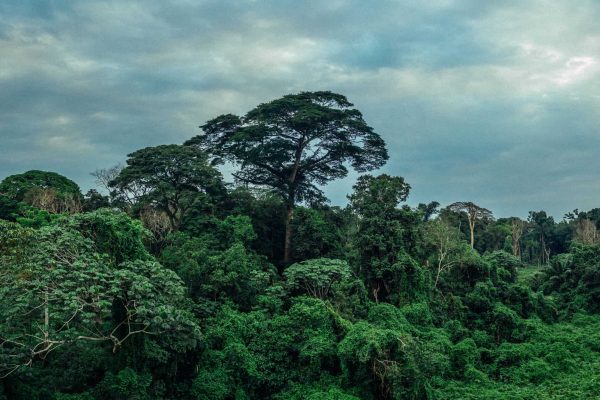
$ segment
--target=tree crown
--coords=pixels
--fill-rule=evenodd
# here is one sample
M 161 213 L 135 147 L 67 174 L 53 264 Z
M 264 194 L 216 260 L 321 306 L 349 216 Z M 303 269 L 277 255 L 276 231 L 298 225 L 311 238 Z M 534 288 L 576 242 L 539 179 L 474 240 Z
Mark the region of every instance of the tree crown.
M 0 184 L 0 193 L 18 201 L 23 201 L 29 191 L 40 189 L 53 189 L 59 197 L 71 196 L 78 199 L 82 198 L 79 186 L 71 180 L 57 173 L 37 170 L 31 170 L 24 173 L 8 176 Z
M 269 186 L 290 200 L 310 200 L 322 197 L 322 192 L 317 186 L 348 175 L 347 163 L 360 173 L 382 166 L 388 157 L 384 142 L 363 119 L 362 115 L 344 96 L 327 91 L 291 94 L 258 106 L 242 117 L 229 114 L 220 116 L 201 126 L 204 132 L 185 143 L 198 146 L 212 153 L 216 162 L 227 161 L 239 164 L 242 169 L 233 175 L 240 181 L 261 186 Z

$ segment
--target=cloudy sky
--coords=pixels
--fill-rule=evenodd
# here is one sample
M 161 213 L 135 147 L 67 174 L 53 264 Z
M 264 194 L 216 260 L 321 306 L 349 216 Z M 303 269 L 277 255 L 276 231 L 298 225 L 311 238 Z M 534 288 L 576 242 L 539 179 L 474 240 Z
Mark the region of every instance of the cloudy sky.
M 387 143 L 392 157 L 382 172 L 403 176 L 413 186 L 409 204 L 436 200 L 443 204 L 468 199 L 493 210 L 496 216 L 526 216 L 529 210 L 544 209 L 559 218 L 572 208 L 587 209 L 600 206 L 600 2 L 596 1 L 383 1 L 158 1 L 72 1 L 2 0 L 0 8 L 0 177 L 33 169 L 53 170 L 72 178 L 86 190 L 95 185 L 89 171 L 123 162 L 129 152 L 146 146 L 182 142 L 199 133 L 198 125 L 222 113 L 242 114 L 259 103 L 300 91 L 331 90 L 346 95 Z M 329 184 L 325 191 L 334 204 L 342 204 L 357 175 Z

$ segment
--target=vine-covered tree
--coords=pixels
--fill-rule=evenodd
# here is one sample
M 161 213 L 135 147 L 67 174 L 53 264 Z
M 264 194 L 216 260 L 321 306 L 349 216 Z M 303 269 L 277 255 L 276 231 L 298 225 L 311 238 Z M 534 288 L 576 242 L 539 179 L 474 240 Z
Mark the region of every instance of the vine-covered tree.
M 550 260 L 550 256 L 552 253 L 552 238 L 556 225 L 553 217 L 547 215 L 546 211 L 540 210 L 542 211 L 530 211 L 528 218 L 529 228 L 528 235 L 530 239 L 530 242 L 537 243 L 538 264 L 547 264 Z
M 414 223 L 420 222 L 421 214 L 407 209 L 398 207 L 399 203 L 405 200 L 409 193 L 410 187 L 403 178 L 383 174 L 378 176 L 364 175 L 359 178 L 354 186 L 354 191 L 349 197 L 351 209 L 358 215 L 358 225 L 354 240 L 358 255 L 357 273 L 365 282 L 369 289 L 374 300 L 396 302 L 401 297 L 420 289 L 421 285 L 417 283 L 408 290 L 404 291 L 400 288 L 422 272 L 410 254 L 411 244 L 410 234 L 414 227 Z M 411 220 L 410 214 L 414 214 L 416 218 Z
M 362 172 L 381 167 L 388 157 L 384 141 L 364 120 L 361 113 L 344 96 L 327 91 L 294 93 L 260 105 L 241 117 L 230 114 L 220 116 L 201 126 L 204 132 L 185 143 L 199 147 L 215 156 L 217 161 L 227 161 L 239 164 L 240 168 L 234 175 L 237 180 L 254 185 L 269 187 L 282 196 L 287 206 L 283 264 L 289 263 L 292 232 L 291 225 L 295 204 L 302 201 L 312 202 L 324 199 L 319 185 L 348 175 L 348 164 L 358 171 Z

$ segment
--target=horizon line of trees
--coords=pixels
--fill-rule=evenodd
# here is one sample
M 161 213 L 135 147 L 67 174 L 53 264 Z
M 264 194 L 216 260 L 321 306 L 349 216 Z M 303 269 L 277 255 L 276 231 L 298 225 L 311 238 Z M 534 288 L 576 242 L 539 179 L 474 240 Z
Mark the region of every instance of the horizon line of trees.
M 77 184 L 69 179 L 54 172 L 33 170 L 6 177 L 0 184 L 0 214 L 5 219 L 13 220 L 26 218 L 26 205 L 49 214 L 73 214 L 105 207 L 114 207 L 141 219 L 149 230 L 160 237 L 179 230 L 179 225 L 194 202 L 199 202 L 201 196 L 223 197 L 228 190 L 247 190 L 256 196 L 272 196 L 270 189 L 250 188 L 242 181 L 238 181 L 238 187 L 225 183 L 217 169 L 208 165 L 206 154 L 178 145 L 162 145 L 146 148 L 130 154 L 131 163 L 142 161 L 142 165 L 128 168 L 120 165 L 92 172 L 100 189 L 109 195 L 105 195 L 93 188 L 83 195 Z M 456 202 L 443 207 L 435 200 L 427 204 L 420 204 L 415 208 L 423 214 L 425 220 L 441 219 L 449 227 L 458 229 L 461 237 L 482 254 L 503 249 L 528 264 L 547 264 L 552 256 L 568 252 L 570 244 L 575 241 L 587 244 L 597 244 L 600 240 L 600 207 L 583 212 L 576 209 L 566 214 L 561 222 L 557 222 L 544 211 L 530 211 L 526 220 L 516 217 L 506 217 L 495 219 L 492 212 L 471 202 Z M 159 192 L 153 190 L 164 184 L 170 177 L 160 175 L 160 169 L 168 169 L 170 160 L 186 160 L 191 163 L 188 171 L 180 170 L 181 175 L 173 179 L 188 179 L 183 182 L 172 181 L 170 189 Z M 327 200 L 312 204 L 315 208 L 343 210 L 343 206 L 327 206 Z M 290 247 L 293 224 L 289 223 L 283 243 Z M 403 195 L 405 199 L 411 186 L 406 184 Z M 271 260 L 285 265 L 285 254 L 281 260 Z M 280 250 L 272 249 L 271 254 L 283 254 Z M 345 208 L 352 208 L 351 200 Z

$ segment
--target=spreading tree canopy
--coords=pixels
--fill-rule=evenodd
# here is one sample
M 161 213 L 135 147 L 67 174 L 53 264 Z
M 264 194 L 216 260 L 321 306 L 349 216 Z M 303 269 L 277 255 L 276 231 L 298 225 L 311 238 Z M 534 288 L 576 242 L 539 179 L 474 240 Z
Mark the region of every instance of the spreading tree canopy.
M 212 194 L 220 192 L 223 188 L 221 175 L 215 168 L 209 165 L 207 154 L 196 148 L 178 145 L 162 145 L 154 147 L 148 147 L 134 152 L 128 155 L 127 165 L 109 185 L 118 191 L 125 192 L 134 186 L 139 196 L 136 200 L 142 204 L 148 204 L 166 213 L 172 229 L 176 231 L 182 219 L 200 194 Z
M 310 202 L 323 199 L 323 193 L 318 186 L 337 178 L 344 178 L 348 173 L 348 165 L 361 172 L 381 167 L 386 161 L 388 156 L 384 141 L 364 120 L 361 113 L 344 96 L 327 91 L 291 94 L 258 106 L 242 117 L 230 114 L 220 116 L 201 126 L 203 133 L 189 140 L 186 144 L 198 146 L 214 155 L 216 161 L 230 161 L 242 167 L 234 175 L 237 180 L 254 185 L 269 187 L 282 196 L 286 202 L 287 207 L 284 263 L 288 264 L 291 241 L 291 223 L 295 203 L 302 201 Z

